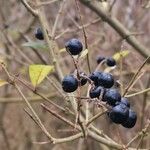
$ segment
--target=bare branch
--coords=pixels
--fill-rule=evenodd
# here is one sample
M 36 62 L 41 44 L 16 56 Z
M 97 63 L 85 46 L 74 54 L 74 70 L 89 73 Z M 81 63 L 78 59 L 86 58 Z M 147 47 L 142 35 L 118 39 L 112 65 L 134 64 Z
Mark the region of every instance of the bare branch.
M 143 56 L 147 58 L 149 55 L 149 50 L 146 48 L 140 43 L 139 42 L 130 32 L 130 31 L 127 30 L 116 18 L 112 17 L 105 12 L 99 5 L 96 4 L 98 3 L 91 0 L 80 0 L 80 2 L 84 4 L 84 5 L 88 7 L 93 11 L 106 22 L 119 33 L 119 34 L 124 40 L 125 38 L 127 42 L 133 47 Z
M 38 13 L 38 12 L 31 7 L 26 1 L 27 0 L 21 0 L 21 1 L 23 4 L 27 9 L 28 11 L 29 9 L 29 11 L 33 16 L 37 17 Z
M 147 57 L 147 58 L 139 68 L 136 73 L 135 73 L 133 77 L 126 88 L 123 94 L 123 96 L 125 96 L 132 85 L 136 78 L 139 74 L 142 69 L 149 60 L 150 58 L 150 56 Z

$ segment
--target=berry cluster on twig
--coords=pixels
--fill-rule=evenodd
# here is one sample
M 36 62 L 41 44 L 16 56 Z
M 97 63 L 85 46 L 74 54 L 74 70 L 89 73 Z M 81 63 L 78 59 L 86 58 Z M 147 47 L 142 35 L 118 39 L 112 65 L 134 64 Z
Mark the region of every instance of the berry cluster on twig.
M 73 75 L 75 74 L 66 75 L 62 81 L 62 88 L 65 92 L 69 93 L 73 92 L 77 90 L 79 86 L 83 86 L 87 83 L 88 83 L 92 86 L 91 87 L 89 91 L 89 101 L 91 101 L 101 106 L 102 102 L 103 104 L 104 102 L 108 109 L 107 115 L 113 123 L 120 124 L 123 126 L 127 128 L 131 128 L 135 126 L 137 118 L 137 116 L 135 112 L 130 108 L 130 104 L 127 98 L 121 96 L 120 92 L 115 88 L 113 87 L 115 82 L 115 80 L 112 74 L 101 71 L 95 71 L 88 75 L 82 72 L 79 72 L 78 68 L 76 68 L 77 70 L 77 74 Z M 70 39 L 65 45 L 67 51 L 72 57 L 74 59 L 73 55 L 80 55 L 80 54 L 83 49 L 82 43 L 77 39 Z M 109 67 L 113 67 L 117 64 L 116 63 L 115 59 L 111 58 L 112 57 L 107 58 L 99 56 L 97 60 L 98 65 L 101 61 L 104 61 Z

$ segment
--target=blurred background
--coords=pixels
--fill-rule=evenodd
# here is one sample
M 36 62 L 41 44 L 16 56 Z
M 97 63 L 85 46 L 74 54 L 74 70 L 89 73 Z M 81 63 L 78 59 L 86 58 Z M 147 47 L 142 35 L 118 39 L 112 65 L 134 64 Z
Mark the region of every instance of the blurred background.
M 50 28 L 53 28 L 56 17 L 60 14 L 55 34 L 55 40 L 59 50 L 63 49 L 66 41 L 72 38 L 78 38 L 84 43 L 84 38 L 82 28 L 82 22 L 85 27 L 87 38 L 89 54 L 91 68 L 93 72 L 97 66 L 96 59 L 98 55 L 110 57 L 121 50 L 126 50 L 130 51 L 129 55 L 122 59 L 122 80 L 124 87 L 128 84 L 136 71 L 143 62 L 145 58 L 125 41 L 118 34 L 113 28 L 103 21 L 93 12 L 83 4 L 79 3 L 81 14 L 79 14 L 74 0 L 66 0 L 65 2 L 61 0 L 41 0 L 40 6 L 44 9 Z M 45 43 L 36 39 L 34 34 L 36 28 L 41 26 L 37 18 L 32 16 L 23 5 L 20 0 L 0 0 L 0 59 L 3 59 L 7 65 L 9 71 L 14 75 L 18 74 L 22 78 L 29 82 L 28 66 L 31 64 L 50 64 L 48 49 L 41 47 L 42 48 L 36 47 L 37 42 L 42 45 Z M 36 144 L 33 142 L 39 142 L 48 141 L 43 133 L 24 111 L 26 107 L 20 96 L 16 91 L 13 86 L 10 85 L 0 86 L 0 150 L 84 150 L 91 150 L 104 149 L 100 143 L 90 139 L 85 140 L 81 139 L 69 143 L 54 145 L 48 144 Z M 108 3 L 111 7 L 110 13 L 112 17 L 116 17 L 127 29 L 131 31 L 139 42 L 149 48 L 150 46 L 150 9 L 148 0 L 108 0 Z M 132 108 L 137 112 L 138 118 L 136 126 L 131 129 L 126 129 L 118 125 L 112 124 L 105 115 L 96 120 L 95 125 L 110 137 L 119 143 L 127 143 L 140 131 L 144 128 L 150 116 L 150 94 L 146 93 L 129 98 Z M 24 86 L 20 85 L 20 87 L 25 95 L 32 101 L 32 105 L 38 114 L 44 124 L 54 137 L 63 137 L 71 135 L 77 132 L 72 128 L 42 109 L 40 105 L 41 99 L 25 88 Z M 45 80 L 38 88 L 38 90 L 49 97 L 49 99 L 64 107 L 69 107 L 70 104 L 66 104 L 61 96 L 47 80 Z M 139 79 L 130 91 L 129 94 L 144 90 L 145 89 L 150 87 L 150 67 L 146 64 Z M 59 58 L 60 64 L 64 74 L 65 75 L 74 72 L 74 65 L 70 56 L 65 52 L 61 52 Z M 143 138 L 143 143 L 139 146 L 142 148 L 150 149 L 150 137 L 149 135 Z M 117 61 L 117 67 L 112 72 L 116 80 L 120 80 L 120 63 Z M 84 58 L 80 63 L 80 70 L 88 73 L 87 62 Z M 74 117 L 56 110 L 59 113 L 75 122 Z M 26 45 L 27 41 L 32 41 L 35 45 L 34 49 Z M 6 79 L 6 76 L 0 67 L 0 79 Z M 91 107 L 96 115 L 99 109 L 91 104 Z M 36 9 L 34 1 L 28 0 L 29 4 Z M 50 76 L 54 81 L 58 80 L 55 74 L 51 74 Z M 87 86 L 82 88 L 82 94 L 85 95 Z M 50 109 L 56 109 L 48 103 L 46 104 Z M 131 146 L 136 147 L 137 143 L 136 141 Z M 63 2 L 63 7 L 60 13 L 59 11 Z M 57 82 L 57 86 L 61 89 L 61 85 Z M 82 21 L 81 23 L 80 16 L 82 16 Z M 102 69 L 107 68 L 104 65 Z

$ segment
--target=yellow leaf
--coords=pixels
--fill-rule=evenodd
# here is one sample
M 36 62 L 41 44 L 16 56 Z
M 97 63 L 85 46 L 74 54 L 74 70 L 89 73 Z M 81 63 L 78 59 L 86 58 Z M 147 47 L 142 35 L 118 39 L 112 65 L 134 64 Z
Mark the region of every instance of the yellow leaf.
M 29 68 L 29 73 L 30 79 L 34 87 L 35 86 L 36 86 L 42 82 L 48 74 L 54 71 L 54 66 L 48 65 L 30 65 Z
M 2 86 L 8 84 L 8 82 L 4 80 L 1 80 L 0 78 L 0 86 Z
M 84 49 L 86 50 L 82 51 L 81 55 L 80 53 L 80 58 L 84 58 L 88 53 L 88 49 Z
M 131 51 L 125 50 L 123 51 L 121 51 L 113 55 L 113 58 L 117 61 L 118 61 L 122 58 L 126 57 L 130 52 Z

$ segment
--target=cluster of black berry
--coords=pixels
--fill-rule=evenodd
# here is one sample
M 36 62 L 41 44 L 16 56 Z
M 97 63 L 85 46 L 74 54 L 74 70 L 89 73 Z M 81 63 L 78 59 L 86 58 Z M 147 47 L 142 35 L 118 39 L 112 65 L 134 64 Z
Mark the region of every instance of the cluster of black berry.
M 114 58 L 110 57 L 107 58 L 103 56 L 98 56 L 97 59 L 97 64 L 101 64 L 99 63 L 104 62 L 108 65 L 106 66 L 112 67 L 116 65 L 116 62 Z
M 86 84 L 88 81 L 91 85 L 91 88 L 89 92 L 89 96 L 92 101 L 95 101 L 101 103 L 101 102 L 105 103 L 108 107 L 108 116 L 111 120 L 113 122 L 117 124 L 122 124 L 125 128 L 130 128 L 134 127 L 135 123 L 136 123 L 137 117 L 136 113 L 131 109 L 130 108 L 130 104 L 127 98 L 121 97 L 121 95 L 117 89 L 113 88 L 112 88 L 114 84 L 114 77 L 111 75 L 113 74 L 97 71 L 93 72 L 89 76 L 84 73 L 80 73 L 79 75 L 69 75 L 65 76 L 62 82 L 62 87 L 64 91 L 69 93 L 74 91 L 77 90 L 78 86 L 82 86 Z M 77 39 L 70 39 L 65 45 L 67 52 L 71 55 L 80 55 L 81 51 L 83 50 L 83 46 L 81 42 Z M 99 63 L 104 60 L 108 66 L 114 66 L 116 65 L 116 61 L 112 58 L 99 57 L 97 60 L 98 64 Z

